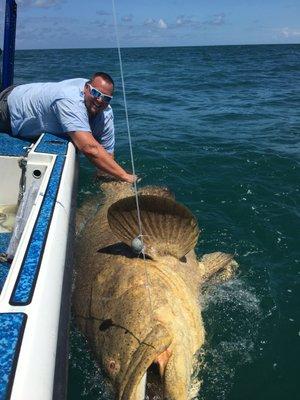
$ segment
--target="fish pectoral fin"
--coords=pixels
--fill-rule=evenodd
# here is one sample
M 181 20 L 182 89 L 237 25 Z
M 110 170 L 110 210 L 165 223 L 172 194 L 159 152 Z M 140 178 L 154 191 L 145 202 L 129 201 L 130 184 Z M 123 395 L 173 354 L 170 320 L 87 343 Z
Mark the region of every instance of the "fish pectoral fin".
M 187 208 L 170 198 L 151 195 L 139 195 L 139 204 L 143 243 L 145 247 L 145 253 L 149 256 L 154 259 L 158 257 L 170 255 L 179 259 L 184 256 L 195 247 L 198 239 L 199 231 L 196 218 L 193 215 Z M 131 196 L 120 200 L 110 206 L 107 216 L 110 227 L 114 234 L 121 240 L 130 246 L 133 239 L 140 235 L 138 216 L 135 196 Z
M 202 271 L 202 282 L 210 279 L 214 279 L 214 281 L 221 282 L 225 281 L 231 278 L 235 272 L 238 266 L 238 263 L 234 259 L 232 254 L 225 253 L 219 252 L 215 252 L 213 253 L 205 254 L 201 259 L 199 263 L 199 267 Z
M 90 195 L 83 205 L 79 208 L 76 211 L 76 220 L 75 229 L 76 237 L 78 238 L 84 229 L 87 223 L 91 220 L 92 220 L 95 215 L 96 214 L 99 207 L 100 200 L 99 198 L 94 196 L 95 195 Z

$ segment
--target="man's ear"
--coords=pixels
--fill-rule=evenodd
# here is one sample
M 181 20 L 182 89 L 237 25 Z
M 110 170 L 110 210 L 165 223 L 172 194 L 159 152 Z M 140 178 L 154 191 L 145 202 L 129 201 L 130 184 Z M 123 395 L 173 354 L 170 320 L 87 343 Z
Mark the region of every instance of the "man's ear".
M 88 88 L 89 81 L 85 83 L 83 93 L 86 94 L 84 95 L 89 94 L 89 86 Z

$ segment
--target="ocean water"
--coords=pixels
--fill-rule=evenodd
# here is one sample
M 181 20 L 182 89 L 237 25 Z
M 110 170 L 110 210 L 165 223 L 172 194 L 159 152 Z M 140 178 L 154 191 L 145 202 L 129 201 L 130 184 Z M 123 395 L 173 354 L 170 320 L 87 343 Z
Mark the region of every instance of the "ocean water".
M 217 250 L 234 253 L 239 266 L 236 277 L 227 283 L 208 287 L 201 299 L 207 339 L 203 354 L 204 366 L 200 374 L 203 383 L 198 400 L 296 399 L 299 395 L 300 351 L 300 282 L 299 203 L 300 65 L 300 45 L 262 45 L 258 46 L 231 46 L 124 49 L 122 53 L 130 125 L 137 174 L 142 177 L 142 183 L 168 186 L 175 193 L 177 200 L 188 206 L 197 217 L 202 232 L 197 247 L 198 255 Z M 94 71 L 105 70 L 115 78 L 117 88 L 113 102 L 116 130 L 116 157 L 124 167 L 130 169 L 130 160 L 117 49 L 77 49 L 61 50 L 17 51 L 15 67 L 15 83 L 22 83 L 90 76 Z M 85 340 L 72 323 L 71 336 L 68 399 L 110 399 L 109 390 Z M 81 162 L 79 190 L 79 205 L 89 194 L 100 191 L 94 179 L 93 167 L 82 157 Z

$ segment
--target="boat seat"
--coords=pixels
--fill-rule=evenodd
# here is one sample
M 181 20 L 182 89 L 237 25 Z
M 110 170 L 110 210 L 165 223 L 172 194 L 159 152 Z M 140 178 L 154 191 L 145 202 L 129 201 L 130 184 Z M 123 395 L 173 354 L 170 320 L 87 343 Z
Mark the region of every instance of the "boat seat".
M 0 142 L 1 156 L 8 156 L 21 157 L 25 155 L 28 147 L 30 146 L 32 142 L 25 140 L 21 140 L 15 137 L 13 137 L 5 133 L 0 133 Z

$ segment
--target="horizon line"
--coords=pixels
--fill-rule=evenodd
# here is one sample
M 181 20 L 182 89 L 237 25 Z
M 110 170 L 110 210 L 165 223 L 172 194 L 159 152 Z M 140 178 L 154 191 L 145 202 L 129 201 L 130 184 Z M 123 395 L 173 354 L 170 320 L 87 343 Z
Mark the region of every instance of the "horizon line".
M 157 46 L 125 46 L 120 49 L 134 49 L 155 48 L 167 48 L 190 47 L 227 47 L 232 46 L 230 47 L 237 46 L 271 46 L 300 45 L 300 43 L 249 43 L 247 44 L 218 44 L 196 45 L 179 45 Z M 51 47 L 47 48 L 28 48 L 16 49 L 16 51 L 23 51 L 46 50 L 78 50 L 99 49 L 107 50 L 110 49 L 117 49 L 117 47 L 68 47 L 64 48 Z

